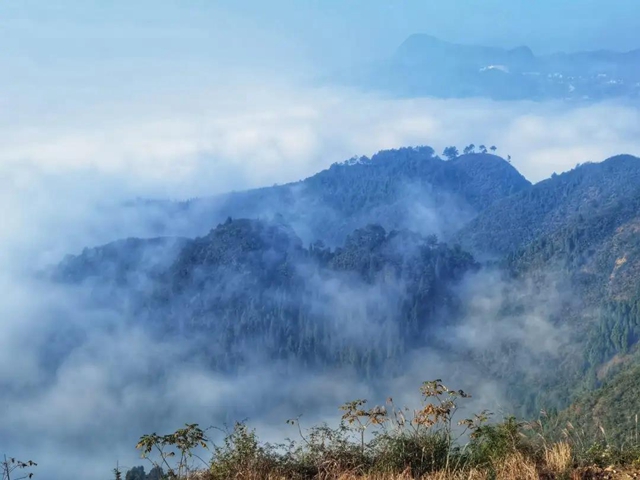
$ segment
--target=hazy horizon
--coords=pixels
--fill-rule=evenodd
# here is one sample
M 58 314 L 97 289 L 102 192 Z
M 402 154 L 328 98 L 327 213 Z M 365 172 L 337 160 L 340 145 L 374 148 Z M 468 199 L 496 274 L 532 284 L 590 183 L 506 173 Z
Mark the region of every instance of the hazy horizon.
M 605 3 L 600 0 L 556 2 L 546 0 L 537 2 L 493 0 L 479 3 L 467 0 L 439 2 L 373 0 L 365 3 L 331 0 L 300 3 L 291 0 L 234 2 L 228 1 L 207 2 L 143 1 L 132 4 L 119 0 L 106 4 L 68 0 L 51 4 L 11 0 L 0 5 L 0 37 L 3 47 L 0 57 L 3 70 L 12 73 L 0 79 L 0 84 L 14 95 L 29 93 L 73 96 L 94 93 L 107 99 L 128 92 L 133 95 L 156 89 L 163 91 L 223 82 L 241 72 L 268 72 L 278 78 L 302 78 L 389 57 L 406 38 L 413 34 L 426 33 L 450 42 L 511 48 L 527 44 L 537 54 L 607 49 L 625 51 L 640 48 L 640 35 L 634 27 L 634 19 L 640 8 L 634 0 L 619 0 Z

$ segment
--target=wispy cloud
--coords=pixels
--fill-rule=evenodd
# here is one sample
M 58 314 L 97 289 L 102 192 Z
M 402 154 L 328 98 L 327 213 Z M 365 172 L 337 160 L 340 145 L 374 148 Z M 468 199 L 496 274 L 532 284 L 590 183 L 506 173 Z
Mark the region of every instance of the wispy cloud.
M 86 106 L 79 112 L 60 112 L 56 121 L 41 121 L 37 114 L 15 126 L 8 125 L 1 134 L 0 167 L 3 171 L 25 165 L 47 172 L 87 171 L 99 175 L 114 175 L 135 186 L 138 193 L 185 197 L 292 181 L 310 175 L 332 163 L 352 156 L 405 145 L 428 144 L 439 150 L 450 144 L 496 144 L 501 155 L 511 155 L 515 166 L 533 182 L 587 161 L 598 161 L 616 153 L 640 153 L 640 141 L 635 134 L 640 127 L 640 113 L 635 107 L 614 103 L 572 107 L 560 104 L 504 103 L 479 100 L 392 99 L 340 89 L 312 88 L 290 90 L 280 87 L 254 89 L 247 95 L 243 87 L 196 93 L 183 98 L 149 99 L 144 103 Z

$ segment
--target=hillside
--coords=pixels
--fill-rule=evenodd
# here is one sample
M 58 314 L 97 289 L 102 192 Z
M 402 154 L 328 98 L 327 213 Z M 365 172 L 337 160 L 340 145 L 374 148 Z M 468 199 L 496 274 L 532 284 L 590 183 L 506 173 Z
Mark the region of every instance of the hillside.
M 637 274 L 640 270 L 640 260 L 637 255 L 638 243 L 636 235 L 640 202 L 640 160 L 631 156 L 617 156 L 595 164 L 585 164 L 561 175 L 556 175 L 491 206 L 471 221 L 453 237 L 476 255 L 498 258 L 509 271 L 518 276 L 528 276 L 552 271 L 569 279 L 573 292 L 585 301 L 584 310 L 603 307 L 608 302 L 631 302 L 636 298 L 638 289 Z M 584 318 L 594 316 L 583 311 L 573 313 Z
M 335 163 L 329 168 L 299 182 L 177 203 L 140 202 L 130 205 L 134 210 L 150 220 L 150 228 L 158 235 L 203 235 L 210 228 L 230 216 L 234 218 L 272 218 L 277 215 L 282 217 L 306 243 L 321 240 L 332 246 L 342 245 L 350 231 L 376 222 L 386 229 L 412 229 L 424 235 L 435 234 L 445 239 L 481 210 L 513 193 L 528 187 L 530 183 L 508 163 L 499 157 L 487 154 L 464 155 L 452 162 L 441 160 L 429 146 L 382 151 L 369 158 L 361 156 L 342 163 Z
M 607 379 L 599 389 L 586 393 L 579 398 L 568 408 L 558 414 L 556 421 L 563 426 L 569 423 L 576 429 L 581 432 L 584 437 L 604 443 L 608 442 L 619 445 L 637 444 L 640 432 L 638 424 L 638 413 L 640 409 L 640 402 L 638 392 L 640 385 L 640 366 L 637 360 L 633 361 L 628 357 L 618 357 L 617 374 Z
M 180 334 L 197 342 L 216 368 L 227 371 L 257 360 L 295 360 L 309 367 L 352 366 L 370 375 L 399 366 L 408 350 L 428 344 L 428 336 L 447 315 L 451 322 L 460 302 L 453 289 L 465 273 L 478 268 L 472 257 L 461 250 L 406 231 L 386 231 L 376 224 L 356 230 L 348 236 L 344 246 L 333 250 L 316 244 L 307 249 L 289 226 L 283 223 L 230 218 L 203 237 L 170 244 L 175 250 L 171 261 L 152 270 L 138 269 L 141 240 L 120 242 L 84 251 L 81 255 L 67 258 L 53 273 L 58 281 L 73 285 L 92 285 L 88 295 L 99 305 L 112 305 L 153 328 L 157 335 Z M 148 240 L 149 247 L 157 249 L 159 240 Z M 99 269 L 96 259 L 106 259 Z
M 640 264 L 638 232 L 640 205 L 640 159 L 622 154 L 599 163 L 582 165 L 561 175 L 556 175 L 491 206 L 471 221 L 453 237 L 480 258 L 494 258 L 516 278 L 532 278 L 541 284 L 552 279 L 571 286 L 564 294 L 575 299 L 575 305 L 564 314 L 564 322 L 574 326 L 583 345 L 585 363 L 591 371 L 591 381 L 597 384 L 594 371 L 617 354 L 623 354 L 638 341 L 640 320 L 636 307 L 640 290 Z
M 635 200 L 640 193 L 640 162 L 637 157 L 622 155 L 605 160 L 601 163 L 586 164 L 560 175 L 556 175 L 495 204 L 489 207 L 456 234 L 456 239 L 473 250 L 494 254 L 499 256 L 515 252 L 542 237 L 597 215 L 617 218 L 619 208 L 623 208 L 626 202 Z

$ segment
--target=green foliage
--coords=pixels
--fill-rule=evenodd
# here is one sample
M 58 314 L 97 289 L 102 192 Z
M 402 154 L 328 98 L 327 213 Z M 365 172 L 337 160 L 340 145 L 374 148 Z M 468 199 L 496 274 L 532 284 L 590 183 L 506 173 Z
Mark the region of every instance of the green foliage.
M 411 431 L 396 433 L 384 433 L 376 437 L 373 447 L 375 453 L 372 470 L 375 472 L 391 474 L 410 470 L 416 477 L 447 468 L 447 464 L 457 465 L 461 460 L 459 448 L 451 448 L 450 439 L 441 432 L 421 432 Z
M 523 428 L 526 424 L 518 421 L 513 417 L 509 417 L 500 423 L 490 424 L 483 423 L 475 428 L 471 435 L 471 441 L 468 447 L 469 460 L 475 465 L 481 467 L 490 467 L 512 454 L 525 451 L 529 454 L 531 453 L 531 442 L 529 437 L 523 435 Z
M 490 206 L 461 230 L 456 237 L 465 247 L 504 255 L 513 253 L 562 229 L 579 227 L 580 222 L 598 216 L 598 222 L 605 223 L 615 221 L 633 211 L 637 212 L 629 202 L 636 204 L 640 190 L 640 160 L 630 156 L 618 156 L 597 164 L 585 164 L 573 170 L 536 184 Z M 590 235 L 585 235 L 584 240 L 590 240 Z M 569 241 L 567 247 L 572 248 Z
M 342 421 L 336 428 L 332 428 L 325 424 L 314 426 L 303 432 L 298 420 L 290 420 L 286 423 L 298 427 L 299 441 L 292 441 L 288 446 L 284 457 L 285 463 L 288 467 L 288 476 L 304 478 L 331 478 L 342 472 L 350 472 L 356 474 L 364 473 L 369 467 L 370 459 L 368 445 L 364 443 L 364 448 L 360 441 L 361 431 Z
M 254 430 L 250 430 L 244 423 L 237 423 L 232 431 L 225 437 L 221 446 L 214 446 L 210 467 L 211 480 L 225 480 L 235 478 L 241 478 L 248 472 L 275 472 L 283 469 L 283 465 L 279 465 L 278 458 L 269 445 L 261 446 Z
M 590 365 L 599 366 L 616 356 L 622 358 L 630 353 L 640 338 L 640 297 L 629 301 L 606 302 L 599 310 L 598 322 L 589 332 L 586 350 L 586 355 Z
M 605 380 L 600 388 L 594 391 L 583 394 L 568 408 L 559 412 L 557 421 L 567 433 L 582 438 L 590 439 L 592 443 L 597 442 L 612 448 L 622 449 L 631 445 L 640 445 L 640 397 L 638 393 L 640 389 L 640 366 L 636 363 Z
M 619 466 L 632 467 L 636 468 L 640 467 L 640 444 L 621 446 L 605 442 L 596 442 L 584 451 L 578 451 L 578 461 L 582 464 L 595 465 L 603 468 L 613 466 Z
M 179 479 L 188 476 L 193 467 L 191 462 L 194 457 L 204 463 L 195 452 L 198 446 L 208 450 L 208 440 L 203 430 L 196 424 L 186 424 L 184 428 L 178 429 L 173 433 L 165 435 L 159 435 L 155 433 L 142 436 L 136 446 L 141 452 L 142 458 L 149 460 L 157 470 L 167 468 L 166 476 L 170 479 Z
M 571 333 L 571 348 L 559 350 L 556 366 L 547 367 L 555 373 L 536 380 L 539 392 L 532 392 L 530 385 L 517 379 L 510 383 L 509 393 L 514 402 L 524 405 L 523 413 L 531 415 L 541 408 L 564 408 L 581 397 L 585 390 L 597 389 L 610 376 L 634 363 L 637 355 L 637 343 L 640 338 L 640 299 L 638 279 L 640 275 L 640 241 L 637 233 L 640 220 L 640 160 L 630 156 L 618 156 L 597 164 L 584 164 L 570 171 L 539 183 L 491 206 L 468 224 L 456 237 L 469 251 L 494 252 L 503 257 L 500 264 L 512 279 L 525 279 L 538 289 L 551 282 L 558 284 L 564 304 L 559 315 L 547 319 L 554 325 Z M 503 378 L 510 378 L 509 371 L 497 373 Z M 617 412 L 628 417 L 634 415 L 634 411 Z
M 457 409 L 457 400 L 470 397 L 463 392 L 450 390 L 437 380 L 432 382 L 425 382 L 422 387 L 423 405 L 407 419 L 403 411 L 395 409 L 390 398 L 389 408 L 378 406 L 366 408 L 367 400 L 355 400 L 344 404 L 340 409 L 343 413 L 338 428 L 322 425 L 303 431 L 298 420 L 288 420 L 289 424 L 297 427 L 300 439 L 281 446 L 261 445 L 254 431 L 250 430 L 243 424 L 237 424 L 224 440 L 222 446 L 215 447 L 210 471 L 214 479 L 246 478 L 250 471 L 255 478 L 267 478 L 269 474 L 293 479 L 334 478 L 346 472 L 354 474 L 402 472 L 408 469 L 416 475 L 447 468 L 461 459 L 460 448 L 455 443 L 452 421 Z

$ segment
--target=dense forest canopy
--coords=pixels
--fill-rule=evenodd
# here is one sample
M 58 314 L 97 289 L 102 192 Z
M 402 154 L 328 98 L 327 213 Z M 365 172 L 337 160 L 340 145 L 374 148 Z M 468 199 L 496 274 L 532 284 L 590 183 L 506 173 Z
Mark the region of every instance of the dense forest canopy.
M 379 224 L 388 230 L 407 229 L 426 235 L 434 234 L 445 240 L 484 208 L 512 194 L 528 187 L 530 183 L 511 165 L 498 156 L 487 153 L 471 153 L 458 156 L 448 161 L 441 159 L 431 147 L 408 147 L 380 152 L 370 157 L 359 157 L 340 163 L 299 182 L 174 203 L 141 201 L 130 204 L 130 208 L 144 211 L 152 229 L 159 235 L 204 235 L 214 224 L 222 222 L 229 216 L 236 218 L 270 218 L 280 215 L 307 244 L 320 240 L 333 247 L 341 245 L 352 231 L 372 223 Z
M 129 240 L 87 250 L 77 257 L 69 257 L 53 272 L 58 280 L 75 284 L 84 281 L 102 285 L 90 290 L 95 302 L 111 306 L 126 295 L 127 302 L 120 302 L 137 321 L 147 322 L 164 335 L 177 333 L 206 340 L 206 350 L 216 368 L 232 370 L 255 355 L 276 360 L 295 359 L 311 367 L 343 365 L 355 366 L 370 375 L 398 365 L 408 349 L 426 346 L 429 332 L 448 317 L 455 316 L 460 305 L 453 289 L 466 273 L 479 268 L 472 256 L 456 246 L 450 247 L 433 237 L 426 238 L 408 231 L 387 231 L 379 225 L 370 225 L 349 234 L 343 247 L 330 249 L 316 242 L 305 248 L 290 226 L 281 222 L 229 218 L 205 236 L 190 240 L 148 239 L 148 247 L 165 259 L 172 255 L 174 260 L 163 268 L 156 264 L 147 270 L 141 267 L 150 254 L 143 246 L 142 240 Z

